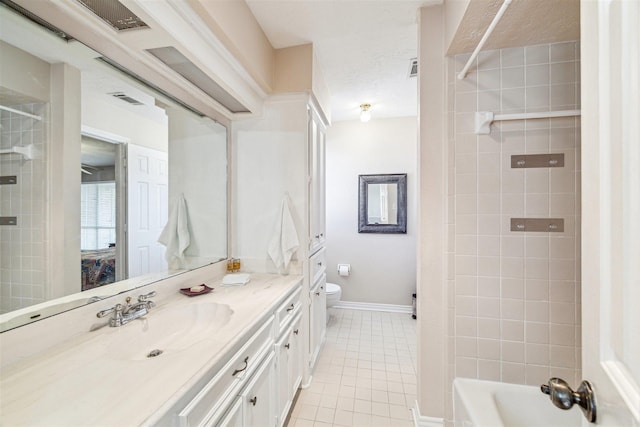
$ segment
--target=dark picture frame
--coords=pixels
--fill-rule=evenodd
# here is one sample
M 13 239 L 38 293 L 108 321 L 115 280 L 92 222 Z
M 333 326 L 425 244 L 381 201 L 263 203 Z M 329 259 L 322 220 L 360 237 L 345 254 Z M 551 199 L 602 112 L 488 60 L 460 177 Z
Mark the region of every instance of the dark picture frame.
M 359 175 L 359 210 L 358 233 L 364 233 L 407 234 L 407 174 L 370 174 L 368 175 Z M 369 200 L 372 194 L 370 190 L 377 187 L 369 187 L 377 184 L 395 184 L 396 196 L 395 200 L 390 200 L 389 203 L 394 203 L 392 211 L 397 212 L 397 218 L 386 223 L 382 223 L 372 220 L 372 213 L 369 212 Z

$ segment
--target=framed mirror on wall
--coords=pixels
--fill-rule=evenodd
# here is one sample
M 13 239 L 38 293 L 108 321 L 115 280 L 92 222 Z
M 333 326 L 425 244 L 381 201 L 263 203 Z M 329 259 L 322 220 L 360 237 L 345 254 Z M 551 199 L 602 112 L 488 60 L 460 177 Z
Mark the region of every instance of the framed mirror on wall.
M 382 174 L 378 175 L 359 175 L 359 214 L 358 233 L 367 233 L 407 234 L 407 174 Z

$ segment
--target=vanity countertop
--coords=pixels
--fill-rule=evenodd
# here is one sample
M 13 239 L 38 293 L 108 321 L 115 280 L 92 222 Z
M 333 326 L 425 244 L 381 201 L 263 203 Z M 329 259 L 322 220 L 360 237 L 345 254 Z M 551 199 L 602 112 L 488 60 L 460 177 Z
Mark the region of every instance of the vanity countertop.
M 117 328 L 107 327 L 80 335 L 2 369 L 0 381 L 0 425 L 58 425 L 63 426 L 96 425 L 122 426 L 153 425 L 177 404 L 184 392 L 196 385 L 204 373 L 219 369 L 232 352 L 236 351 L 245 339 L 263 323 L 301 280 L 302 276 L 283 276 L 264 274 L 252 274 L 250 282 L 243 286 L 221 287 L 219 279 L 205 282 L 215 290 L 207 294 L 191 297 L 180 294 L 178 288 L 158 290 L 158 305 L 146 316 L 151 319 L 160 310 L 174 309 L 187 304 L 213 303 L 226 304 L 233 311 L 227 323 L 214 333 L 180 351 L 167 353 L 153 358 L 128 359 L 119 357 L 118 349 L 111 345 L 116 334 L 125 328 L 136 326 L 129 324 Z M 87 318 L 87 325 L 96 319 Z M 164 298 L 160 298 L 162 293 L 170 293 Z M 140 319 L 132 322 L 145 322 Z

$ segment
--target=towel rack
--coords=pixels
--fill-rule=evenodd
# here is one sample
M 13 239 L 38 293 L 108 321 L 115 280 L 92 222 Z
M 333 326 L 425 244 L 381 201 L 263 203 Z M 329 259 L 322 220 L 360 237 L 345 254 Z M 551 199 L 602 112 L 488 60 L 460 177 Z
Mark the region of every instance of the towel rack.
M 34 151 L 33 144 L 30 144 L 24 147 L 15 146 L 8 149 L 0 149 L 0 154 L 19 154 L 23 155 L 26 160 L 32 160 L 34 157 Z
M 581 116 L 581 110 L 563 110 L 561 111 L 533 112 L 529 113 L 499 114 L 496 115 L 492 112 L 475 112 L 475 134 L 490 134 L 491 132 L 490 125 L 495 121 L 520 120 L 550 118 L 566 117 Z
M 36 115 L 32 114 L 6 106 L 0 105 L 0 110 L 2 110 L 13 113 L 17 114 L 34 119 L 41 121 L 43 117 Z

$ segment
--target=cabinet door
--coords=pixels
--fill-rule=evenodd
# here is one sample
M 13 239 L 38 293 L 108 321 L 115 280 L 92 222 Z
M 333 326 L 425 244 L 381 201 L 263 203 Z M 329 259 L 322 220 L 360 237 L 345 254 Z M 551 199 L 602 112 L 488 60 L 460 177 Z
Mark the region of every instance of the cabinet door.
M 243 427 L 242 408 L 242 398 L 238 397 L 235 402 L 227 413 L 224 417 L 217 425 L 217 427 Z
M 278 426 L 282 425 L 286 417 L 289 407 L 291 399 L 290 390 L 290 386 L 291 342 L 292 329 L 290 328 L 285 332 L 280 340 L 276 344 L 276 377 L 277 399 L 276 406 L 278 418 Z
M 243 402 L 244 427 L 271 427 L 276 425 L 275 407 L 276 403 L 275 388 L 274 353 L 275 352 L 271 351 L 241 395 Z
M 311 298 L 310 315 L 311 328 L 310 339 L 310 355 L 311 367 L 314 367 L 323 341 L 326 327 L 326 274 L 323 274 L 313 286 L 310 297 Z
M 302 380 L 302 340 L 301 342 L 302 332 L 300 327 L 301 321 L 301 316 L 298 316 L 297 320 L 294 320 L 292 327 L 290 338 L 289 359 L 289 381 L 288 385 L 291 400 L 293 400 Z
M 309 109 L 309 159 L 310 179 L 309 190 L 310 194 L 309 201 L 309 214 L 310 252 L 313 253 L 323 245 L 325 240 L 325 130 L 318 116 L 313 109 Z

